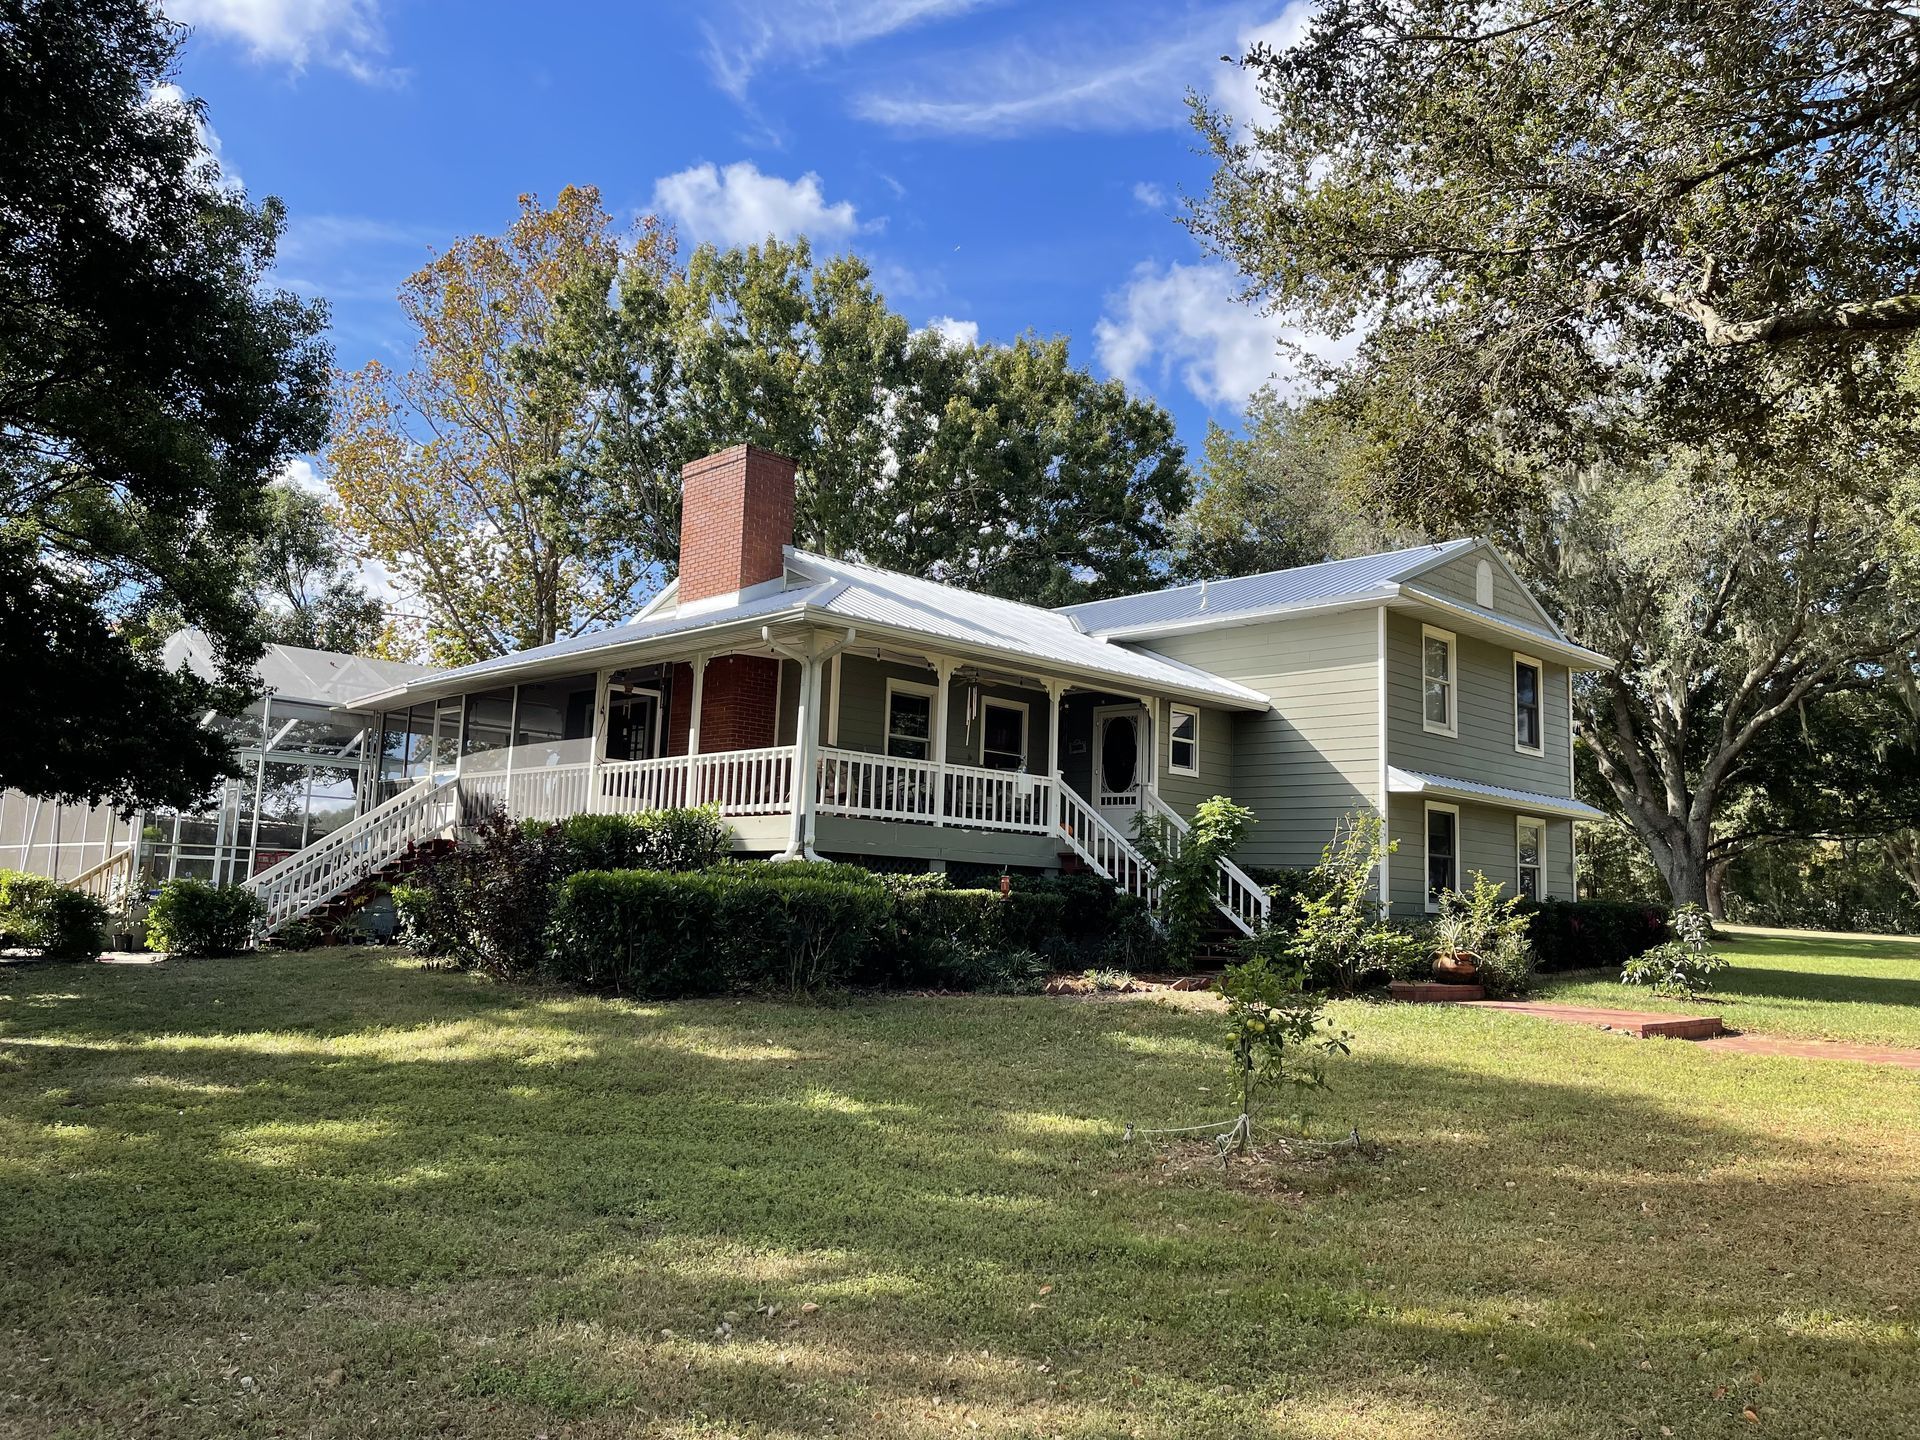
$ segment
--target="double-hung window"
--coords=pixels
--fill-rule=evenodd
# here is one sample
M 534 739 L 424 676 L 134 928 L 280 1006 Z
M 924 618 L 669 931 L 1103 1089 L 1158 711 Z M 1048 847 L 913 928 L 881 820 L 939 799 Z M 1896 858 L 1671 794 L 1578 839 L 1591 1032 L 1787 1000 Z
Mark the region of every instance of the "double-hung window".
M 1457 734 L 1457 699 L 1456 638 L 1453 633 L 1430 626 L 1423 626 L 1422 649 L 1423 668 L 1422 685 L 1423 707 L 1423 730 L 1451 735 Z
M 1542 884 L 1545 826 L 1542 820 L 1524 816 L 1518 818 L 1516 847 L 1517 869 L 1517 893 L 1530 900 L 1540 898 Z
M 1427 874 L 1426 895 L 1426 910 L 1438 910 L 1440 894 L 1459 890 L 1459 813 L 1457 807 L 1430 802 L 1426 808 L 1426 834 L 1425 857 Z
M 1198 773 L 1198 711 L 1187 707 L 1173 706 L 1170 713 L 1168 762 L 1170 773 L 1195 777 Z
M 933 688 L 896 680 L 889 680 L 887 686 L 887 710 L 886 755 L 896 758 L 926 760 L 931 754 Z
M 1542 713 L 1543 669 L 1539 661 L 1529 656 L 1514 654 L 1514 702 L 1516 751 L 1538 755 L 1544 753 Z

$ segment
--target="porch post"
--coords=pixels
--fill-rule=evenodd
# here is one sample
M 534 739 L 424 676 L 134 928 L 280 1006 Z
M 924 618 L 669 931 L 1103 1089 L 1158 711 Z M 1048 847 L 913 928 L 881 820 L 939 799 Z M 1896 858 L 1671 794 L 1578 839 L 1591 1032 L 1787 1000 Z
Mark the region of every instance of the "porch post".
M 1050 702 L 1049 725 L 1050 773 L 1053 785 L 1051 805 L 1052 828 L 1056 831 L 1061 830 L 1064 813 L 1064 798 L 1061 792 L 1064 786 L 1060 762 L 1062 753 L 1061 720 L 1064 684 L 1057 680 L 1050 679 L 1045 682 Z
M 690 664 L 692 675 L 688 745 L 688 757 L 698 756 L 700 748 L 700 729 L 703 704 L 704 674 L 709 658 L 707 654 L 701 653 L 694 656 Z
M 588 786 L 586 799 L 588 813 L 598 813 L 601 796 L 599 778 L 600 768 L 607 742 L 610 707 L 609 693 L 612 669 L 600 669 L 596 676 L 596 694 L 592 737 L 590 745 Z
M 932 743 L 933 757 L 935 762 L 934 825 L 944 826 L 947 813 L 946 785 L 948 745 L 950 680 L 954 662 L 946 657 L 935 657 L 934 662 L 937 680 Z

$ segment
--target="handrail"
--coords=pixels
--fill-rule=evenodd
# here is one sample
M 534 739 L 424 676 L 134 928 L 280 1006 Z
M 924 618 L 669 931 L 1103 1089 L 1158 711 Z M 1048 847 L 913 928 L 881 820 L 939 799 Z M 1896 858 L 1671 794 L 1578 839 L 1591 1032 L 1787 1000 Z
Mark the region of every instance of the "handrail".
M 1252 935 L 1270 917 L 1271 899 L 1265 889 L 1229 858 L 1222 857 L 1217 863 L 1218 883 L 1214 893 L 1214 904 L 1226 918 L 1245 934 Z M 1154 791 L 1144 791 L 1149 809 L 1159 818 L 1169 822 L 1168 848 L 1177 856 L 1191 828 L 1190 824 Z
M 119 905 L 130 893 L 134 870 L 134 848 L 130 846 L 118 851 L 65 882 L 66 887 L 80 892 L 100 901 L 111 909 Z
M 1152 866 L 1112 824 L 1070 786 L 1063 783 L 1055 787 L 1059 802 L 1058 832 L 1091 869 L 1129 893 L 1153 902 L 1157 889 Z
M 1045 834 L 1053 832 L 1052 777 L 1027 772 L 905 758 L 824 746 L 819 751 L 815 797 L 821 814 Z
M 323 905 L 371 875 L 419 841 L 442 832 L 458 820 L 459 806 L 458 780 L 451 778 L 438 782 L 424 777 L 386 802 L 242 883 L 261 897 L 266 908 L 258 930 L 262 935 Z

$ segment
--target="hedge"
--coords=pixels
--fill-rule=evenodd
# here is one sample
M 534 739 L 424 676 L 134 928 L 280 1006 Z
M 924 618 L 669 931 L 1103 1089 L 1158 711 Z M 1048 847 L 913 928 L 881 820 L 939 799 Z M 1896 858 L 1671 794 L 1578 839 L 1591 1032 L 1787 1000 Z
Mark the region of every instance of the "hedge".
M 1659 904 L 1598 900 L 1575 901 L 1548 899 L 1525 903 L 1521 910 L 1533 917 L 1529 933 L 1540 971 L 1619 969 L 1628 959 L 1672 938 L 1670 908 Z
M 0 870 L 0 945 L 39 949 L 47 960 L 91 961 L 105 948 L 108 912 L 101 902 L 49 878 L 24 872 Z

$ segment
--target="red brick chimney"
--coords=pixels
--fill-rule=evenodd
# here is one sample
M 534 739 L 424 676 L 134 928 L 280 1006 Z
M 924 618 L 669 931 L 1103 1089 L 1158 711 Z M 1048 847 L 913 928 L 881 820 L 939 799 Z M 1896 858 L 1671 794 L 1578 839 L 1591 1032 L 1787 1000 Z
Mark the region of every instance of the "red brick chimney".
M 755 446 L 742 444 L 692 462 L 683 467 L 683 500 L 677 604 L 680 610 L 714 608 L 757 586 L 781 580 L 784 572 L 783 548 L 793 541 L 795 517 L 795 461 Z

